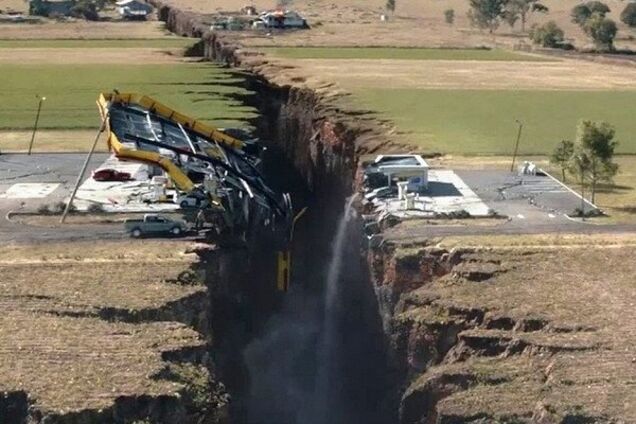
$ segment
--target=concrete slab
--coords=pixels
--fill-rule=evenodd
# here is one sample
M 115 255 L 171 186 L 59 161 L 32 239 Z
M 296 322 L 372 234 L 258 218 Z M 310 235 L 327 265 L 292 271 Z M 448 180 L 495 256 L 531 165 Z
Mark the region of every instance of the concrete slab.
M 0 198 L 15 199 L 34 199 L 45 198 L 59 187 L 60 183 L 18 183 L 9 187 L 5 192 L 0 194 Z

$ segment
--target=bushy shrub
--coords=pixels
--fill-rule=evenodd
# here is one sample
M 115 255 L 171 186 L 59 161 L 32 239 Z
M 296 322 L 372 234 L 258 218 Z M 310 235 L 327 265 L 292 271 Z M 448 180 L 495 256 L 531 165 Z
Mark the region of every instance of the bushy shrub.
M 102 204 L 98 203 L 90 203 L 87 208 L 87 212 L 97 214 L 104 213 L 104 209 Z
M 564 32 L 554 21 L 550 21 L 540 26 L 534 26 L 529 34 L 534 43 L 543 46 L 541 47 L 557 48 L 563 45 L 564 41 Z
M 444 11 L 445 22 L 448 24 L 452 25 L 454 22 L 455 17 L 455 13 L 454 9 L 448 9 Z

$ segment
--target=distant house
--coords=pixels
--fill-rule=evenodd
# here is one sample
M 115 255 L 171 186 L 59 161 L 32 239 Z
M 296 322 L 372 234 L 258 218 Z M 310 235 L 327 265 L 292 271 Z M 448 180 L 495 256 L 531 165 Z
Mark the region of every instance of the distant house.
M 152 6 L 144 2 L 137 0 L 120 0 L 116 2 L 118 12 L 124 19 L 137 20 L 146 20 L 148 16 L 153 10 Z
M 29 3 L 29 15 L 48 16 L 54 15 L 65 16 L 70 15 L 73 8 L 76 4 L 76 0 L 31 0 Z
M 277 10 L 275 11 L 263 12 L 259 17 L 259 21 L 263 22 L 264 26 L 267 28 L 309 28 L 309 27 L 305 19 L 296 12 L 287 10 L 285 11 Z

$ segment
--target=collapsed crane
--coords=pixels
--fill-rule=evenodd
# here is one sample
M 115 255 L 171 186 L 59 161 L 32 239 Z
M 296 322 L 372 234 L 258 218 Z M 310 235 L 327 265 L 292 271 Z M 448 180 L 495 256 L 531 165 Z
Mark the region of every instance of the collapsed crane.
M 278 285 L 281 290 L 287 290 L 289 275 L 289 246 L 294 220 L 290 196 L 286 193 L 278 194 L 265 183 L 260 171 L 262 147 L 257 140 L 243 139 L 229 134 L 229 130 L 224 131 L 186 116 L 147 96 L 135 93 L 113 93 L 101 93 L 97 102 L 107 133 L 109 147 L 119 159 L 142 162 L 161 168 L 169 177 L 177 190 L 185 195 L 196 199 L 205 221 L 211 224 L 217 234 L 239 236 L 244 238 L 247 234 L 267 228 L 271 231 L 278 254 Z

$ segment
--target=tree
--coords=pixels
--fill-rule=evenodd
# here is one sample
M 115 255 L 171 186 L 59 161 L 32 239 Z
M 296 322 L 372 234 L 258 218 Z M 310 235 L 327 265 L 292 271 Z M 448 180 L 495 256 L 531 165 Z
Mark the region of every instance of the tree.
M 396 0 L 387 0 L 385 7 L 388 12 L 394 13 L 396 8 Z
M 455 13 L 454 9 L 448 9 L 444 11 L 445 22 L 450 25 L 452 25 L 454 22 L 455 17 Z
M 612 20 L 596 12 L 584 23 L 583 30 L 591 37 L 597 48 L 605 50 L 613 50 L 614 46 L 613 43 L 618 30 L 616 23 Z
M 629 3 L 622 12 L 620 16 L 620 20 L 624 23 L 630 27 L 636 27 L 636 3 Z
M 571 171 L 578 179 L 581 189 L 581 205 L 580 210 L 582 218 L 585 218 L 585 190 L 587 182 L 586 178 L 591 168 L 591 161 L 588 153 L 584 150 L 577 146 L 572 156 L 571 167 Z
M 590 19 L 594 13 L 597 13 L 603 17 L 610 12 L 610 8 L 602 2 L 598 1 L 590 1 L 578 5 L 573 8 L 571 12 L 571 17 L 573 22 L 583 27 L 589 18 Z
M 613 160 L 615 152 L 618 142 L 614 140 L 615 130 L 611 125 L 606 122 L 602 122 L 583 121 L 578 125 L 577 136 L 577 143 L 574 156 L 579 156 L 584 159 L 587 165 L 585 176 L 591 185 L 591 200 L 594 204 L 597 186 L 599 182 L 611 182 L 618 171 L 619 167 Z M 575 165 L 580 167 L 580 163 Z
M 552 153 L 550 157 L 550 162 L 555 165 L 560 167 L 562 174 L 562 179 L 565 183 L 566 179 L 566 171 L 570 169 L 574 153 L 574 142 L 567 140 L 562 140 Z
M 535 12 L 545 13 L 550 9 L 537 0 L 508 0 L 505 6 L 504 19 L 512 28 L 518 19 L 521 21 L 521 30 L 525 31 L 527 20 L 530 13 Z
M 530 37 L 534 43 L 544 47 L 557 48 L 563 45 L 564 41 L 564 32 L 554 21 L 550 21 L 539 27 L 534 26 L 530 33 Z
M 500 21 L 504 14 L 504 8 L 508 0 L 470 0 L 470 9 L 468 13 L 468 16 L 472 23 L 479 28 L 488 29 L 491 34 L 498 28 Z

